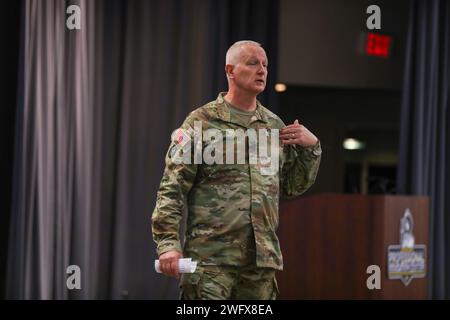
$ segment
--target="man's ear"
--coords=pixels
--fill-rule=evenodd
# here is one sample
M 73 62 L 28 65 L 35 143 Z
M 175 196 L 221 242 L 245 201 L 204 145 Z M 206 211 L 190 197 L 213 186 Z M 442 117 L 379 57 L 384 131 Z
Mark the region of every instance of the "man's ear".
M 231 79 L 232 78 L 234 78 L 234 74 L 233 72 L 234 66 L 230 64 L 226 64 L 225 66 L 225 70 L 227 77 Z

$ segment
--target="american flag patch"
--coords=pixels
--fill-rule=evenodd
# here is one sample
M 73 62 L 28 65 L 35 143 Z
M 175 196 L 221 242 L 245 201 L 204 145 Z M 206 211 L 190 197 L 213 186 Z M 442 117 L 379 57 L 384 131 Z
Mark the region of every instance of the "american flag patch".
M 176 130 L 173 136 L 173 141 L 175 144 L 183 146 L 190 141 L 190 136 L 186 133 L 184 129 L 180 129 Z

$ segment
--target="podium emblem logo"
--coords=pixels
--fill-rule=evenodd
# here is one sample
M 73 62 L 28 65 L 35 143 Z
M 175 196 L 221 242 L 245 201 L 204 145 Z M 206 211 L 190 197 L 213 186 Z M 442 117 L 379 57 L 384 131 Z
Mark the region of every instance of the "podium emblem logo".
M 414 278 L 421 278 L 425 277 L 426 271 L 426 245 L 415 245 L 415 239 L 413 233 L 413 217 L 409 208 L 405 210 L 403 217 L 400 220 L 400 245 L 390 245 L 388 248 L 388 279 L 400 279 L 405 286 L 408 286 Z

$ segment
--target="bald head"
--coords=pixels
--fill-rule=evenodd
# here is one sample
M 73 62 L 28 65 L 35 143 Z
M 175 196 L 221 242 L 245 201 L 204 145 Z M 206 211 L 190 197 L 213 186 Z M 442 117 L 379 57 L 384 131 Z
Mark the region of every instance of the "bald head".
M 243 93 L 255 96 L 264 90 L 267 78 L 268 70 L 267 71 L 268 63 L 265 51 L 259 43 L 252 41 L 246 40 L 234 43 L 228 50 L 226 56 L 225 72 L 228 80 L 228 95 L 232 96 L 237 93 L 241 94 Z
M 260 47 L 262 48 L 261 44 L 257 42 L 249 40 L 244 40 L 236 42 L 235 42 L 228 50 L 226 54 L 226 64 L 232 65 L 235 66 L 241 59 L 241 57 L 244 47 L 249 46 Z

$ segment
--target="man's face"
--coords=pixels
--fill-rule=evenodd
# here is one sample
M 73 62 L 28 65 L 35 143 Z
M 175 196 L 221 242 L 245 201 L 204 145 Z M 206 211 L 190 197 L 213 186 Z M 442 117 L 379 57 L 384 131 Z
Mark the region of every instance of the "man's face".
M 255 94 L 259 94 L 265 89 L 268 70 L 267 71 L 268 64 L 267 57 L 263 48 L 261 47 L 249 45 L 245 45 L 242 49 L 239 62 L 235 66 L 233 70 L 234 80 L 235 85 L 240 89 Z

